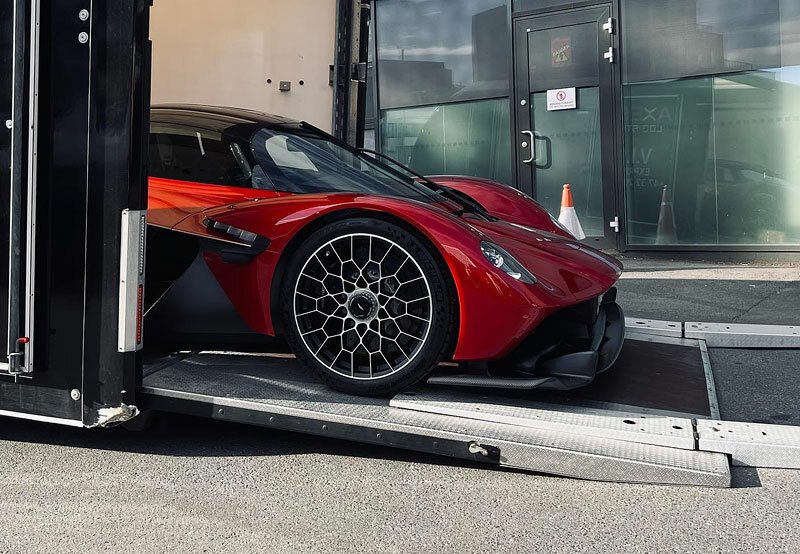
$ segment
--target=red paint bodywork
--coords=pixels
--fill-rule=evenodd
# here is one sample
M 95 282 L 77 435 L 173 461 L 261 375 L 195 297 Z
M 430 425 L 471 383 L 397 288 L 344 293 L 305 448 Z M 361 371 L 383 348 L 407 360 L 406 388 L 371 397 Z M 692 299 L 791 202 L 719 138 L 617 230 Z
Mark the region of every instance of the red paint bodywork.
M 537 203 L 514 189 L 487 180 L 462 177 L 435 177 L 437 182 L 469 195 L 502 221 L 491 222 L 469 215 L 457 216 L 438 207 L 406 199 L 345 193 L 297 195 L 270 191 L 201 184 L 150 178 L 148 223 L 185 233 L 219 239 L 219 235 L 207 229 L 203 222 L 208 218 L 265 236 L 272 242 L 251 264 L 227 264 L 218 253 L 205 253 L 205 260 L 238 312 L 254 331 L 273 336 L 276 331 L 270 306 L 271 288 L 276 285 L 276 270 L 287 246 L 298 233 L 320 217 L 333 215 L 372 214 L 396 219 L 424 234 L 439 251 L 450 270 L 457 289 L 460 313 L 460 326 L 454 360 L 488 360 L 505 356 L 545 318 L 559 309 L 597 297 L 612 287 L 621 274 L 622 266 L 617 260 L 571 239 Z M 479 249 L 482 240 L 494 242 L 508 251 L 538 278 L 538 284 L 529 285 L 516 280 L 490 264 Z

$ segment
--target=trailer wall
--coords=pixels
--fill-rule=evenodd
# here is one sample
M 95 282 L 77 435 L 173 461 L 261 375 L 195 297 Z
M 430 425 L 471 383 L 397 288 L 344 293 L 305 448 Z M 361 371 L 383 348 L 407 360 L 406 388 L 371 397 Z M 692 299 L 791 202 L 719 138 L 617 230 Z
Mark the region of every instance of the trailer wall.
M 164 0 L 153 3 L 151 24 L 151 38 L 153 43 L 152 98 L 154 103 L 194 103 L 242 107 L 304 120 L 330 131 L 332 124 L 333 90 L 329 68 L 334 63 L 336 32 L 336 0 Z M 291 82 L 291 91 L 280 91 L 280 81 Z

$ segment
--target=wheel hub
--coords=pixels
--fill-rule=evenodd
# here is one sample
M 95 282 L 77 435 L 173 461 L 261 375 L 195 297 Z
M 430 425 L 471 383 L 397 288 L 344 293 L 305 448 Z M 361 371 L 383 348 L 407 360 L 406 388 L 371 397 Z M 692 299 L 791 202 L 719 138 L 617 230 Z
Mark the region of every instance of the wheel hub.
M 354 319 L 360 322 L 370 321 L 377 315 L 380 305 L 377 296 L 369 290 L 358 290 L 351 294 L 346 304 L 349 315 Z

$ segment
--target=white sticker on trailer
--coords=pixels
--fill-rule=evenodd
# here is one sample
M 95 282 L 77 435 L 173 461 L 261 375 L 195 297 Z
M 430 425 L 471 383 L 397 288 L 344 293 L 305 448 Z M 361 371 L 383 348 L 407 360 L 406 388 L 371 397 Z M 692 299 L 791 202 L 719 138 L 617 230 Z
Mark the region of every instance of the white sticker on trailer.
M 572 88 L 553 89 L 547 91 L 547 111 L 553 111 L 564 110 L 577 108 L 576 93 L 576 88 L 572 87 Z

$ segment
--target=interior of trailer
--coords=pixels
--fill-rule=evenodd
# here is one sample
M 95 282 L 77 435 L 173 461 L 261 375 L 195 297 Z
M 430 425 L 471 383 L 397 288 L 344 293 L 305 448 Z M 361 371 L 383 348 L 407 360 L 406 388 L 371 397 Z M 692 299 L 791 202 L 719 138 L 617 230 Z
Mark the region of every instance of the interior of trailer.
M 245 108 L 303 120 L 333 132 L 334 89 L 328 66 L 336 59 L 335 2 L 299 2 L 291 10 L 275 2 L 261 2 L 244 21 L 220 3 L 206 2 L 203 10 L 190 10 L 188 0 L 155 3 L 151 10 L 149 35 L 152 42 L 150 79 L 151 105 L 192 104 Z M 204 260 L 203 238 L 148 225 L 144 313 L 144 358 L 143 381 L 145 386 L 170 372 L 186 372 L 182 382 L 205 381 L 192 372 L 209 360 L 218 371 L 224 371 L 219 352 L 234 352 L 229 370 L 245 368 L 257 378 L 259 364 L 268 359 L 271 373 L 284 373 L 286 379 L 306 380 L 306 370 L 288 355 L 290 351 L 283 339 L 252 332 L 227 297 Z M 567 393 L 531 391 L 523 394 L 542 401 L 561 401 L 572 398 L 710 417 L 715 413 L 706 382 L 707 363 L 698 347 L 628 340 L 621 360 L 592 386 Z M 151 177 L 183 177 L 167 166 L 209 165 L 202 177 L 210 182 L 230 182 L 225 173 L 224 145 L 214 146 L 212 136 L 198 144 L 195 136 L 175 136 L 176 131 L 156 118 L 150 124 L 148 168 Z M 313 17 L 325 23 L 310 41 L 292 41 L 293 30 Z M 430 382 L 454 372 L 453 364 L 444 364 Z M 644 367 L 638 361 L 643 356 L 664 361 Z M 212 165 L 207 153 L 222 152 Z M 212 381 L 227 381 L 219 374 Z M 672 372 L 661 365 L 671 364 Z

